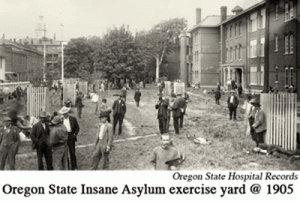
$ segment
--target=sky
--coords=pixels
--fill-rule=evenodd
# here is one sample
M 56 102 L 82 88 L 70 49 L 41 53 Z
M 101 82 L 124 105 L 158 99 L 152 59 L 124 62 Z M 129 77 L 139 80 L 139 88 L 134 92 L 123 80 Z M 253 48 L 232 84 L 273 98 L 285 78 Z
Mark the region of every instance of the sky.
M 107 29 L 113 27 L 119 27 L 123 25 L 128 25 L 131 32 L 151 29 L 152 26 L 162 21 L 178 17 L 188 19 L 188 28 L 194 27 L 196 20 L 196 8 L 201 8 L 201 18 L 203 19 L 208 15 L 220 15 L 220 6 L 227 6 L 227 14 L 232 14 L 231 11 L 237 4 L 245 9 L 262 0 L 1 0 L 0 13 L 0 37 L 4 34 L 6 39 L 17 39 L 29 37 L 34 39 L 35 35 L 34 30 L 37 26 L 39 15 L 43 15 L 47 30 L 46 37 L 53 38 L 55 33 L 57 40 L 68 40 L 72 38 L 95 36 L 103 36 Z

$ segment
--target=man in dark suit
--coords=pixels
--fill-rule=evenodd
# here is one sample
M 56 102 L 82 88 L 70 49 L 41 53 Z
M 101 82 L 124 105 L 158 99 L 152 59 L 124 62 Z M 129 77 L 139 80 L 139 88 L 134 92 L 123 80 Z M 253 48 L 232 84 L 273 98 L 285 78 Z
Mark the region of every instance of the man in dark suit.
M 183 122 L 186 109 L 187 104 L 186 101 L 182 96 L 182 94 L 178 94 L 177 96 L 178 100 L 178 105 L 180 109 L 181 113 L 180 118 L 180 126 L 178 127 L 183 128 Z
M 0 170 L 4 170 L 5 166 L 6 160 L 8 157 L 8 161 L 10 169 L 11 170 L 15 170 L 15 157 L 18 151 L 18 149 L 20 142 L 19 130 L 16 126 L 12 125 L 12 119 L 9 117 L 4 117 L 3 123 L 4 125 L 0 132 Z
M 63 107 L 60 111 L 60 112 L 63 116 L 63 124 L 66 126 L 68 134 L 68 138 L 67 142 L 69 150 L 71 161 L 71 166 L 72 170 L 77 170 L 77 163 L 75 151 L 75 143 L 77 140 L 77 136 L 79 132 L 80 128 L 78 123 L 76 117 L 70 116 L 68 113 L 70 109 L 71 108 Z
M 134 95 L 134 98 L 136 102 L 137 107 L 139 107 L 140 97 L 141 97 L 141 93 L 139 89 L 140 88 L 137 88 Z
M 116 100 L 114 102 L 112 107 L 113 111 L 113 133 L 115 133 L 115 129 L 117 124 L 118 121 L 119 123 L 119 135 L 121 135 L 122 131 L 122 126 L 123 120 L 125 116 L 126 112 L 126 104 L 124 100 L 122 99 L 122 95 L 119 95 L 119 98 Z
M 228 104 L 230 119 L 231 121 L 232 119 L 232 113 L 234 116 L 234 120 L 236 120 L 236 110 L 238 106 L 239 102 L 237 97 L 233 94 L 235 93 L 232 89 L 230 93 L 231 94 L 228 98 L 227 102 Z
M 167 128 L 168 112 L 168 102 L 164 100 L 163 100 L 162 96 L 159 96 L 159 100 L 155 106 L 155 107 L 158 111 L 157 117 L 159 122 L 159 127 L 161 135 L 162 134 L 166 133 Z
M 75 107 L 77 107 L 78 118 L 81 119 L 82 109 L 84 106 L 82 102 L 82 92 L 79 92 L 77 97 L 76 98 L 75 103 Z
M 41 112 L 40 116 L 39 117 L 40 121 L 37 123 L 33 125 L 30 136 L 33 143 L 32 144 L 32 148 L 37 150 L 38 165 L 38 169 L 40 170 L 44 170 L 43 163 L 42 159 L 44 154 L 47 166 L 47 170 L 53 170 L 52 163 L 52 148 L 50 144 L 50 138 L 49 140 L 50 131 L 49 126 L 47 123 L 47 117 L 46 112 Z
M 174 102 L 172 106 L 173 112 L 173 122 L 176 135 L 177 134 L 179 134 L 179 119 L 181 119 L 183 125 L 183 117 L 186 105 L 186 104 L 185 100 L 181 97 L 181 94 L 177 94 L 177 97 Z

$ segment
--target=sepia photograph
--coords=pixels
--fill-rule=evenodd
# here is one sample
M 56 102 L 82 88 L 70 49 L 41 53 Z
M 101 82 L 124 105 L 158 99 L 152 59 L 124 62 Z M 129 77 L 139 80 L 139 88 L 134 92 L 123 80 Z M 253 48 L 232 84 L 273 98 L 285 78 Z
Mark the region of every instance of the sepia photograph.
M 4 171 L 50 171 L 54 170 L 77 171 L 177 171 L 173 176 L 174 181 L 185 178 L 179 171 L 300 171 L 300 65 L 300 0 L 116 0 L 112 1 L 96 0 L 2 0 L 0 11 L 0 175 L 4 175 Z M 248 179 L 260 180 L 267 175 L 271 178 L 273 173 L 250 172 Z M 225 175 L 217 175 L 212 172 L 203 176 L 209 180 L 225 180 Z M 93 192 L 93 188 L 82 184 L 83 193 Z M 243 176 L 230 172 L 232 179 L 243 180 Z M 291 177 L 298 179 L 297 175 L 289 173 Z M 54 193 L 56 188 L 53 183 L 51 188 Z M 4 189 L 13 189 L 7 184 Z M 202 180 L 198 174 L 194 179 Z

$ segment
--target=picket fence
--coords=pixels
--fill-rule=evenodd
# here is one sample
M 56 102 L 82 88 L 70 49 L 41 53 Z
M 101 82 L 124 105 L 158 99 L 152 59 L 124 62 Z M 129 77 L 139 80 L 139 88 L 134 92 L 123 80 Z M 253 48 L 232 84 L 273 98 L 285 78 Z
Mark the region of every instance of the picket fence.
M 260 94 L 261 104 L 262 110 L 265 112 L 266 116 L 267 130 L 266 134 L 265 139 L 266 144 L 273 145 L 277 145 L 281 146 L 284 150 L 296 150 L 297 142 L 296 136 L 297 132 L 297 94 L 289 93 L 280 93 L 276 94 Z
M 38 118 L 42 110 L 43 111 L 49 111 L 49 91 L 47 87 L 28 87 L 27 90 L 27 114 L 34 117 Z

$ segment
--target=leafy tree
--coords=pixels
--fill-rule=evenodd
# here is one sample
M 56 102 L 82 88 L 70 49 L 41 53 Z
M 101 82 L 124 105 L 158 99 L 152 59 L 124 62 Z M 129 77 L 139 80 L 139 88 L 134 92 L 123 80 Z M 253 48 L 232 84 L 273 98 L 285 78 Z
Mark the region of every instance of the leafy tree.
M 100 44 L 95 50 L 93 54 L 94 68 L 98 71 L 104 72 L 107 78 L 111 80 L 116 80 L 128 78 L 129 79 L 133 79 L 141 76 L 141 72 L 143 68 L 142 56 L 131 32 L 123 26 L 118 28 L 109 29 L 102 39 Z
M 68 43 L 66 47 L 64 49 L 64 67 L 65 77 L 82 77 L 83 79 L 87 79 L 92 72 L 93 74 L 93 62 L 91 58 L 91 53 L 92 55 L 93 49 L 91 43 L 87 38 L 81 37 L 82 38 L 71 39 Z
M 151 30 L 147 32 L 143 31 L 137 34 L 137 40 L 141 48 L 141 51 L 146 58 L 154 58 L 156 65 L 156 73 L 155 71 L 156 78 L 156 82 L 159 82 L 160 67 L 163 62 L 166 55 L 173 51 L 178 47 L 179 43 L 179 36 L 183 30 L 187 29 L 187 21 L 183 18 L 175 18 L 165 21 L 163 21 L 155 25 Z

